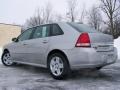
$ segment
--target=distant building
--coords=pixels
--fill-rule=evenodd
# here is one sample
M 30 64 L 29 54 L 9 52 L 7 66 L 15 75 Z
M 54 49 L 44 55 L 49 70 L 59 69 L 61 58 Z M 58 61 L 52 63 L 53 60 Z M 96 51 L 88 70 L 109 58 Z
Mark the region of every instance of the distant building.
M 11 42 L 12 38 L 17 37 L 18 37 L 19 34 L 20 36 L 21 31 L 21 27 L 19 25 L 15 25 L 9 24 L 0 23 L 0 47 L 1 47 L 6 44 Z

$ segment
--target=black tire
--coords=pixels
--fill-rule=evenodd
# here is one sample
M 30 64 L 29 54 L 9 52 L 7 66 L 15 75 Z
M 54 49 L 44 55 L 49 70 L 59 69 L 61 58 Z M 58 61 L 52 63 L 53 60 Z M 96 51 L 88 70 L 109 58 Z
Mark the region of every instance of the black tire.
M 8 64 L 5 62 L 4 56 L 8 54 L 10 55 L 11 54 L 7 51 L 5 51 L 2 55 L 1 60 L 4 66 L 12 66 L 16 63 L 14 63 L 13 62 Z
M 66 78 L 70 72 L 70 69 L 67 59 L 63 54 L 59 53 L 55 53 L 51 55 L 48 57 L 48 59 L 47 66 L 49 71 L 53 78 L 59 80 L 66 79 Z M 61 74 L 57 76 L 53 74 L 50 67 L 50 63 L 53 57 L 54 58 L 55 57 L 57 57 L 61 58 L 61 59 L 63 63 L 63 69 Z

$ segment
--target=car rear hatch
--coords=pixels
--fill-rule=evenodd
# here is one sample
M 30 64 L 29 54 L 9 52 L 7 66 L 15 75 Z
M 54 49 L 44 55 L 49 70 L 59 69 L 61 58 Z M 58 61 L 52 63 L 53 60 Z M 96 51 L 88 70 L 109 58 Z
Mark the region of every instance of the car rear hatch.
M 83 44 L 85 48 L 87 44 L 88 47 L 90 47 L 97 49 L 95 50 L 99 52 L 104 52 L 113 51 L 114 50 L 113 41 L 113 37 L 110 35 L 104 34 L 100 32 L 99 32 L 96 30 L 84 24 L 72 23 L 68 23 L 69 27 L 70 26 L 80 33 L 80 35 L 77 42 L 77 47 L 81 47 L 81 43 L 83 47 Z
M 89 33 L 89 35 L 91 46 L 92 47 L 96 49 L 96 51 L 101 52 L 113 51 L 114 50 L 113 41 L 113 37 L 110 35 L 105 34 L 101 33 Z

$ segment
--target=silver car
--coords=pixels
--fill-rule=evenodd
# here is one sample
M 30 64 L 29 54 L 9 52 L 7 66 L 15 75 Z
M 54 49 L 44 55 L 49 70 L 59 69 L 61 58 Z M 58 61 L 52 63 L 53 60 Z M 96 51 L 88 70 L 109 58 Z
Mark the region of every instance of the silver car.
M 21 64 L 25 64 L 42 67 L 50 69 L 49 70 L 51 75 L 56 79 L 62 79 L 66 77 L 72 69 L 73 70 L 78 70 L 81 68 L 91 68 L 91 69 L 95 68 L 98 70 L 107 65 L 114 63 L 117 59 L 117 51 L 113 43 L 113 38 L 111 35 L 107 35 L 99 32 L 83 24 L 71 23 L 60 22 L 60 23 L 47 24 L 38 26 L 31 28 L 30 28 L 17 37 L 12 39 L 13 42 L 5 46 L 4 46 L 2 58 L 2 63 L 6 66 L 11 66 L 17 63 Z

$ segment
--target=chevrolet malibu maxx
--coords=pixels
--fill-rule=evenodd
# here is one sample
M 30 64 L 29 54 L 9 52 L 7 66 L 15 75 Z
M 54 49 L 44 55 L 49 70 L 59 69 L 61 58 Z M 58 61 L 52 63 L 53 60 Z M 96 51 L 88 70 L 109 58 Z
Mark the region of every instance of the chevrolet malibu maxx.
M 2 62 L 5 66 L 11 66 L 17 64 L 25 64 L 34 66 L 43 67 L 48 69 L 53 78 L 58 79 L 62 79 L 66 77 L 72 69 L 73 70 L 78 70 L 82 68 L 89 68 L 98 70 L 107 65 L 115 63 L 117 59 L 117 50 L 114 46 L 113 41 L 113 37 L 110 35 L 104 34 L 93 29 L 87 26 L 87 25 L 75 23 L 59 22 L 60 23 L 55 23 L 42 25 L 30 28 L 25 31 L 19 36 L 17 38 L 13 38 L 12 40 L 13 42 L 9 44 L 4 46 L 3 50 L 2 59 L 1 58 Z

